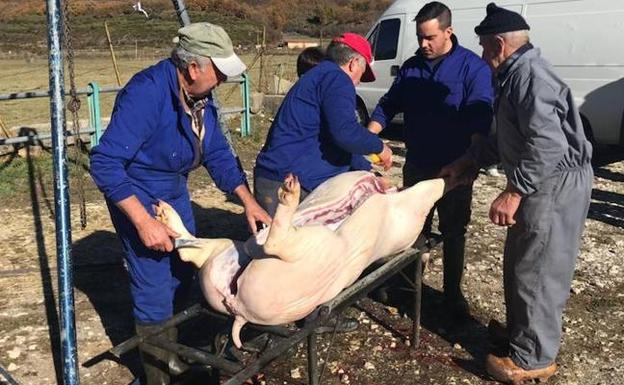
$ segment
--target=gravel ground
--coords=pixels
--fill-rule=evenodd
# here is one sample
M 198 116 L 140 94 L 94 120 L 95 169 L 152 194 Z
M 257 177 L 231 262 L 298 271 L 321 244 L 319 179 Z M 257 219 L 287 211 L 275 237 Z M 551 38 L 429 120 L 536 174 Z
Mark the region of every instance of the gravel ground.
M 447 319 L 440 303 L 441 261 L 435 250 L 425 272 L 421 346 L 412 351 L 404 344 L 411 322 L 400 306 L 382 305 L 370 300 L 363 301 L 359 309 L 349 309 L 346 314 L 359 318 L 361 327 L 354 333 L 320 337 L 319 355 L 326 365 L 321 384 L 488 384 L 481 362 L 488 349 L 484 324 L 491 318 L 503 319 L 504 311 L 502 288 L 502 248 L 505 232 L 487 221 L 489 204 L 504 186 L 504 178 L 483 175 L 476 181 L 473 205 L 473 220 L 470 226 L 464 290 L 470 303 L 473 320 L 459 326 Z M 554 384 L 622 384 L 624 370 L 624 163 L 618 153 L 618 160 L 597 168 L 592 202 L 570 298 L 565 314 L 563 342 L 558 361 L 560 372 L 548 382 Z M 31 195 L 3 203 L 0 209 L 4 223 L 0 228 L 0 240 L 5 246 L 4 256 L 0 260 L 0 364 L 22 384 L 54 384 L 59 378 L 59 346 L 56 283 L 55 241 L 51 184 L 33 178 Z M 119 362 L 96 359 L 101 353 L 132 335 L 128 285 L 121 259 L 121 252 L 102 200 L 96 196 L 88 200 L 89 226 L 80 230 L 76 206 L 72 207 L 75 273 L 75 295 L 80 376 L 83 384 L 128 384 L 138 370 L 136 354 L 130 354 Z M 247 235 L 241 207 L 225 198 L 205 176 L 193 176 L 193 198 L 199 232 L 202 236 L 243 238 Z M 266 384 L 306 384 L 305 347 L 300 346 L 287 357 L 277 360 L 264 371 Z M 400 183 L 400 161 L 388 174 L 394 182 Z M 242 149 L 243 162 L 248 170 L 252 152 Z M 194 325 L 195 331 L 209 328 L 209 324 Z M 393 141 L 396 152 L 401 154 L 401 145 Z

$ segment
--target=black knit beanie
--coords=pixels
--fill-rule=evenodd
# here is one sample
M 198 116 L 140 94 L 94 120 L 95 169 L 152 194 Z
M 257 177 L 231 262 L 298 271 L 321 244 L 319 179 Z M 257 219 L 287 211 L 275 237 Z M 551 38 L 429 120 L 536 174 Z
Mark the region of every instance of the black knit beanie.
M 488 4 L 486 9 L 487 15 L 479 25 L 475 27 L 475 33 L 480 36 L 485 35 L 490 35 L 512 31 L 529 30 L 530 28 L 523 17 L 517 13 L 497 6 L 493 2 Z

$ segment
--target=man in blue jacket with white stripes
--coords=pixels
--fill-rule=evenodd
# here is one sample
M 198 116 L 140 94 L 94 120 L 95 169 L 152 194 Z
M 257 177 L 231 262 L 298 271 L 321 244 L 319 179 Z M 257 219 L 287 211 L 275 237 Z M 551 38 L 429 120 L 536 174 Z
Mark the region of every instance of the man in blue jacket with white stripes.
M 170 59 L 164 60 L 136 74 L 117 96 L 110 123 L 99 144 L 91 150 L 91 174 L 99 189 L 104 193 L 113 224 L 124 248 L 130 280 L 137 334 L 148 335 L 173 316 L 175 303 L 184 296 L 192 280 L 193 269 L 190 264 L 182 262 L 173 249 L 172 239 L 179 235 L 154 218 L 153 206 L 162 200 L 173 206 L 191 233 L 196 232 L 187 185 L 188 174 L 195 168 L 203 164 L 221 191 L 238 195 L 242 202 L 250 228 L 255 231 L 256 221 L 270 223 L 270 217 L 257 203 L 247 187 L 246 179 L 231 151 L 218 123 L 217 113 L 210 91 L 228 77 L 239 75 L 247 68 L 234 52 L 230 38 L 221 27 L 207 23 L 196 23 L 179 29 Z M 181 365 L 175 356 L 157 348 L 139 345 L 148 385 L 169 383 L 171 374 L 180 373 Z M 175 341 L 177 331 L 171 328 L 168 337 Z
M 305 73 L 289 91 L 282 104 L 269 131 L 266 142 L 258 156 L 254 173 L 254 193 L 259 203 L 273 216 L 277 206 L 277 190 L 286 176 L 291 173 L 298 177 L 302 187 L 302 199 L 311 191 L 327 179 L 349 170 L 370 170 L 370 163 L 361 156 L 378 153 L 385 168 L 390 168 L 392 151 L 377 136 L 358 123 L 355 112 L 356 104 L 355 86 L 361 82 L 374 81 L 375 77 L 370 67 L 373 59 L 370 45 L 365 38 L 354 33 L 345 33 L 331 41 L 326 53 L 327 59 Z
M 406 162 L 403 170 L 404 186 L 410 186 L 422 180 L 435 177 L 441 168 L 465 152 L 477 135 L 487 136 L 491 125 L 493 92 L 491 71 L 485 62 L 472 52 L 460 46 L 451 26 L 451 13 L 447 6 L 438 2 L 431 2 L 422 7 L 415 19 L 417 24 L 417 36 L 420 48 L 415 55 L 403 64 L 391 88 L 380 100 L 372 115 L 369 130 L 379 132 L 400 112 L 404 113 L 406 153 Z M 443 236 L 444 298 L 447 308 L 451 309 L 456 319 L 460 320 L 468 315 L 468 306 L 461 290 L 461 282 L 464 268 L 465 234 L 471 213 L 472 186 L 460 186 L 447 193 L 436 205 L 439 221 L 439 229 Z M 433 210 L 427 220 L 423 233 L 431 231 Z

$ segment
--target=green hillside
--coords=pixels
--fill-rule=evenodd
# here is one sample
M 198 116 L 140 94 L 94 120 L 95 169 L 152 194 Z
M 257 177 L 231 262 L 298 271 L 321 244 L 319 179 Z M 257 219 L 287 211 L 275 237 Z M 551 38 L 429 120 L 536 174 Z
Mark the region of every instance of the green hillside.
M 354 1 L 338 0 L 309 1 L 301 0 L 289 1 L 285 0 L 186 0 L 186 6 L 193 21 L 209 21 L 224 26 L 230 34 L 235 45 L 250 47 L 258 42 L 262 28 L 266 27 L 268 43 L 278 43 L 283 33 L 301 33 L 309 36 L 330 35 L 347 30 L 364 33 L 387 6 L 391 0 L 358 0 Z M 96 50 L 107 49 L 104 21 L 108 23 L 113 43 L 117 49 L 134 49 L 135 45 L 142 48 L 167 48 L 179 24 L 170 0 L 141 1 L 142 7 L 149 13 L 149 18 L 131 8 L 136 1 L 118 0 L 110 1 L 70 0 L 70 25 L 72 29 L 75 49 Z M 3 0 L 0 4 L 0 51 L 41 53 L 47 52 L 47 31 L 44 0 Z

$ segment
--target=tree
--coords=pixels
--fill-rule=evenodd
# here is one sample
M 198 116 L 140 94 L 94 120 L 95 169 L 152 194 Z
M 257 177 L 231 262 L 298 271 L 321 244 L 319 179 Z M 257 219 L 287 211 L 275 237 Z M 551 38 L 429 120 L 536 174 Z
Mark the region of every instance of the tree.
M 318 27 L 319 31 L 320 44 L 323 45 L 323 33 L 326 28 L 331 25 L 336 23 L 336 12 L 334 8 L 326 1 L 319 1 L 314 8 L 312 16 L 307 18 L 307 22 Z

